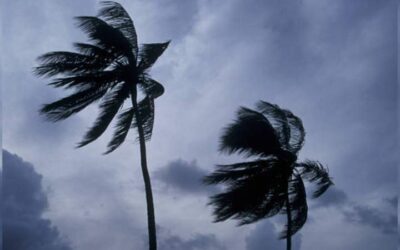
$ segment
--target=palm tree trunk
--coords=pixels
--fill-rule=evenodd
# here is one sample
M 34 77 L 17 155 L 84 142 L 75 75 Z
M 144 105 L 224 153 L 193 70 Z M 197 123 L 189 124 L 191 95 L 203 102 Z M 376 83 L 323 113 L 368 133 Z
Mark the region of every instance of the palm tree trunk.
M 291 250 L 291 231 L 292 225 L 291 210 L 290 203 L 289 190 L 290 180 L 291 182 L 291 177 L 289 177 L 288 186 L 286 194 L 286 201 L 287 219 L 287 236 L 286 238 L 287 248 L 285 249 L 290 250 Z
M 157 250 L 156 228 L 155 219 L 154 207 L 152 190 L 150 177 L 148 171 L 146 153 L 146 148 L 143 128 L 140 116 L 138 112 L 137 95 L 136 89 L 132 88 L 131 94 L 132 104 L 134 109 L 138 132 L 139 137 L 141 160 L 141 165 L 142 173 L 144 181 L 147 205 L 148 230 L 149 242 L 149 250 Z

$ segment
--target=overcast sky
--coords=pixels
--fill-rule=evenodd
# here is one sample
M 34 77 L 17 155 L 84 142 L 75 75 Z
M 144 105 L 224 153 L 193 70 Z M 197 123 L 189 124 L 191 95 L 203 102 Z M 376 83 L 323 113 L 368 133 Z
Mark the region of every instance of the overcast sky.
M 341 249 L 368 250 L 395 249 L 397 238 L 397 97 L 397 3 L 393 0 L 224 0 L 203 0 L 189 1 L 167 0 L 139 1 L 120 1 L 135 21 L 139 43 L 173 41 L 153 68 L 152 76 L 165 85 L 166 93 L 156 101 L 156 117 L 153 137 L 148 146 L 149 169 L 152 175 L 160 249 L 169 250 L 231 249 L 240 250 L 284 249 L 284 242 L 277 239 L 282 219 L 267 220 L 248 226 L 236 227 L 234 222 L 212 223 L 211 208 L 206 206 L 208 196 L 219 189 L 200 187 L 199 178 L 212 171 L 215 164 L 235 162 L 237 157 L 220 155 L 217 151 L 220 130 L 232 120 L 239 105 L 253 107 L 258 100 L 264 100 L 288 109 L 302 119 L 307 133 L 305 145 L 299 159 L 316 159 L 328 167 L 336 185 L 318 201 L 310 201 L 309 220 L 294 240 L 296 250 L 334 250 Z M 53 50 L 70 50 L 73 42 L 87 41 L 82 32 L 74 26 L 73 16 L 97 14 L 99 1 L 89 0 L 2 0 L 1 5 L 1 60 L 3 148 L 20 157 L 13 161 L 17 165 L 32 163 L 30 172 L 39 193 L 46 197 L 46 203 L 36 215 L 51 224 L 66 249 L 87 250 L 145 249 L 147 239 L 146 208 L 138 147 L 132 135 L 116 152 L 103 156 L 112 131 L 108 131 L 101 139 L 79 150 L 73 148 L 96 117 L 97 107 L 92 107 L 57 125 L 46 122 L 36 113 L 41 105 L 63 96 L 63 92 L 46 86 L 46 80 L 33 77 L 32 70 L 39 55 Z M 18 185 L 27 185 L 23 180 Z

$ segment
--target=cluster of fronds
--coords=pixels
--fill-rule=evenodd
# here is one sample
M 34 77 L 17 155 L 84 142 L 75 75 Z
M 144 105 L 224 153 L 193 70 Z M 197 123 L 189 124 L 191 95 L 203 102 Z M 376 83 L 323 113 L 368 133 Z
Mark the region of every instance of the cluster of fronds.
M 77 24 L 88 36 L 90 43 L 74 43 L 75 52 L 61 51 L 46 53 L 38 58 L 39 64 L 34 70 L 37 75 L 52 78 L 50 86 L 72 89 L 73 93 L 68 96 L 49 104 L 44 105 L 40 111 L 49 120 L 54 122 L 63 120 L 84 109 L 91 104 L 99 102 L 100 113 L 94 124 L 85 135 L 83 140 L 79 143 L 78 147 L 84 146 L 100 137 L 109 126 L 113 119 L 117 117 L 114 135 L 110 142 L 106 153 L 111 152 L 123 143 L 128 133 L 129 129 L 137 127 L 139 123 L 143 127 L 145 139 L 150 139 L 154 121 L 154 99 L 160 96 L 165 92 L 163 86 L 149 76 L 148 72 L 150 68 L 167 48 L 169 42 L 164 43 L 144 44 L 138 47 L 136 31 L 132 20 L 126 11 L 120 4 L 106 0 L 97 16 L 84 16 L 76 17 Z M 123 104 L 128 98 L 132 98 L 132 107 L 121 111 Z M 140 101 L 136 101 L 138 90 L 142 90 L 144 98 Z M 134 101 L 138 103 L 135 110 Z
M 240 225 L 252 223 L 264 218 L 270 217 L 280 213 L 286 214 L 290 209 L 291 226 L 289 231 L 287 224 L 280 236 L 284 238 L 288 237 L 288 232 L 292 235 L 302 228 L 307 219 L 308 208 L 303 178 L 317 184 L 317 189 L 314 193 L 314 197 L 318 197 L 327 190 L 329 186 L 333 184 L 326 169 L 318 162 L 307 161 L 297 164 L 297 155 L 304 143 L 305 131 L 301 120 L 289 111 L 261 100 L 256 106 L 256 110 L 243 107 L 239 109 L 236 120 L 225 128 L 220 140 L 220 151 L 230 154 L 237 153 L 249 157 L 257 157 L 254 161 L 225 165 L 218 165 L 213 173 L 204 178 L 205 184 L 225 184 L 226 188 L 223 192 L 210 197 L 210 203 L 214 208 L 215 221 L 219 222 L 232 218 L 238 220 Z

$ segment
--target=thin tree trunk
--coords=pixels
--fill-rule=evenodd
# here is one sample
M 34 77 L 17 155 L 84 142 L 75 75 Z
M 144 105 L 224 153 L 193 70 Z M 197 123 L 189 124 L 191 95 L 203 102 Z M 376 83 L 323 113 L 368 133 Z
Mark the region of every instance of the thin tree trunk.
M 147 205 L 148 228 L 149 244 L 149 250 L 157 250 L 156 228 L 155 219 L 154 207 L 152 190 L 150 177 L 148 171 L 146 153 L 146 148 L 143 128 L 141 118 L 138 112 L 137 95 L 136 89 L 132 89 L 131 94 L 132 104 L 134 109 L 138 132 L 139 137 L 141 160 L 141 165 L 142 173 L 144 181 Z
M 286 200 L 287 218 L 287 236 L 286 238 L 287 248 L 286 248 L 287 250 L 291 250 L 291 232 L 292 224 L 291 211 L 290 202 L 289 191 L 289 187 L 291 179 L 289 176 L 288 185 L 286 196 Z

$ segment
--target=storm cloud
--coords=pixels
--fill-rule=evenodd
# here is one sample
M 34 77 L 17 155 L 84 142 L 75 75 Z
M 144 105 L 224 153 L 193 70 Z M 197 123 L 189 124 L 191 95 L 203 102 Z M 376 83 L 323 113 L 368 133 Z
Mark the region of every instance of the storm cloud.
M 396 235 L 397 231 L 397 207 L 394 200 L 398 199 L 389 197 L 388 198 L 380 197 L 375 205 L 364 204 L 350 200 L 345 192 L 335 187 L 331 187 L 320 199 L 314 201 L 312 207 L 313 209 L 324 208 L 333 208 L 337 211 L 342 213 L 346 222 L 353 223 L 363 226 L 367 226 L 380 231 L 385 234 L 392 235 Z
M 50 220 L 43 218 L 43 214 L 48 208 L 48 203 L 47 196 L 42 185 L 42 176 L 36 172 L 32 165 L 24 161 L 19 157 L 3 150 L 3 197 L 2 201 L 3 241 L 3 245 L 4 249 L 23 250 L 29 249 L 36 250 L 70 250 L 72 249 L 65 238 L 64 238 Z
M 274 224 L 270 220 L 266 220 L 257 224 L 257 226 L 252 230 L 251 230 L 246 238 L 246 250 L 255 250 L 276 249 L 285 249 L 286 243 L 286 239 L 278 239 L 279 232 Z M 293 250 L 301 250 L 301 237 L 302 239 L 301 233 L 297 233 L 292 239 Z
M 196 161 L 187 162 L 181 159 L 177 159 L 170 162 L 165 166 L 156 171 L 154 174 L 155 179 L 159 180 L 168 188 L 174 188 L 179 191 L 190 194 L 202 193 L 209 194 L 215 193 L 218 189 L 212 186 L 208 186 L 204 184 L 202 180 L 207 174 L 207 172 L 198 166 Z
M 171 235 L 165 231 L 160 233 L 160 249 L 169 250 L 225 250 L 229 249 L 222 245 L 222 243 L 217 239 L 215 235 L 209 234 L 197 234 L 193 236 L 188 239 L 183 239 L 176 235 Z

